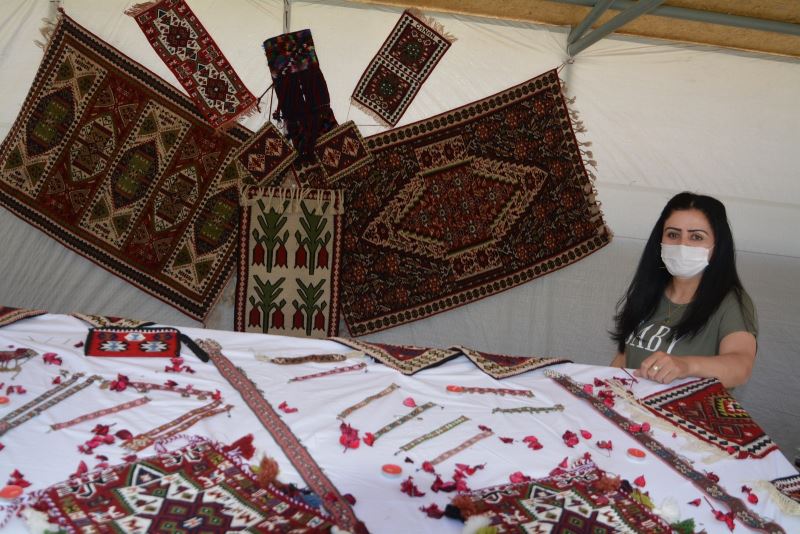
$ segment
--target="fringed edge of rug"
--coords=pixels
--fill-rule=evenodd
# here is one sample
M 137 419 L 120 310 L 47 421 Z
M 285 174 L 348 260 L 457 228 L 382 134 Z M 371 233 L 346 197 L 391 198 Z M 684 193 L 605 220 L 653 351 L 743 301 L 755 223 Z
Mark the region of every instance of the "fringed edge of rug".
M 388 128 L 392 128 L 394 125 L 389 122 L 384 118 L 379 115 L 376 111 L 370 108 L 361 102 L 356 100 L 354 96 L 351 96 L 351 101 L 352 105 L 369 116 L 377 122 L 379 126 L 382 126 Z
M 123 12 L 126 15 L 135 18 L 153 7 L 159 3 L 160 3 L 160 0 L 155 0 L 150 2 L 134 4 Z
M 565 102 L 573 131 L 576 135 L 576 140 L 581 156 L 583 166 L 589 181 L 584 190 L 587 199 L 592 205 L 591 216 L 590 221 L 605 220 L 602 208 L 602 203 L 598 198 L 598 192 L 596 186 L 597 175 L 594 173 L 597 169 L 597 162 L 594 158 L 593 152 L 587 148 L 592 146 L 592 141 L 582 141 L 577 138 L 578 133 L 584 134 L 588 131 L 584 123 L 580 118 L 580 114 L 578 110 L 572 108 L 578 97 L 567 97 L 567 84 L 559 77 L 561 92 Z M 610 238 L 614 236 L 613 232 L 606 223 L 600 228 L 598 228 L 598 235 L 606 235 Z
M 233 116 L 215 128 L 215 132 L 225 132 L 229 130 L 233 127 L 239 125 L 238 121 L 241 119 L 247 119 L 252 117 L 261 112 L 260 111 L 257 100 L 256 100 L 239 113 Z
M 331 203 L 325 211 L 326 214 L 338 215 L 344 213 L 344 189 L 316 189 L 300 187 L 294 188 L 251 186 L 243 186 L 240 192 L 240 202 L 242 206 L 253 206 L 259 201 L 264 201 L 267 209 L 274 207 L 281 209 L 286 201 L 290 202 L 286 212 L 300 212 L 300 202 L 315 201 L 318 207 L 321 211 L 325 202 Z
M 407 9 L 406 11 L 423 22 L 444 39 L 451 44 L 457 41 L 457 37 L 445 30 L 444 25 L 432 17 L 425 15 L 420 9 Z
M 43 24 L 39 30 L 43 40 L 34 40 L 34 44 L 43 50 L 45 56 L 52 41 L 53 36 L 58 26 L 64 18 L 64 13 L 63 9 L 59 8 L 58 13 L 54 19 L 46 17 L 41 19 Z
M 705 442 L 696 436 L 688 432 L 664 419 L 656 416 L 649 411 L 648 408 L 642 405 L 640 400 L 627 391 L 623 385 L 613 380 L 608 380 L 607 383 L 614 393 L 625 401 L 630 405 L 638 409 L 643 414 L 638 418 L 643 422 L 647 422 L 652 426 L 668 432 L 673 432 L 682 437 L 687 441 L 687 445 L 681 448 L 682 450 L 707 455 L 701 460 L 709 464 L 736 457 L 712 445 Z
M 770 500 L 775 503 L 778 508 L 783 512 L 789 515 L 800 516 L 800 504 L 781 492 L 769 481 L 760 480 L 752 484 L 768 494 Z

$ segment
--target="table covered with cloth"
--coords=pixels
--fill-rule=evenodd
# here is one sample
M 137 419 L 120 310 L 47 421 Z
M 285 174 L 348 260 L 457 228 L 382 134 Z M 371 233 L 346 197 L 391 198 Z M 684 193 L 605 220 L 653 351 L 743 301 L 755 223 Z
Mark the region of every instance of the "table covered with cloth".
M 124 342 L 156 355 L 147 357 L 85 356 L 87 342 L 118 350 L 111 337 L 88 337 L 89 324 L 69 315 L 44 314 L 0 327 L 0 402 L 0 517 L 5 532 L 287 532 L 291 531 L 454 532 L 489 524 L 484 532 L 547 532 L 569 527 L 581 532 L 605 526 L 607 531 L 670 532 L 668 525 L 693 520 L 693 531 L 723 532 L 748 530 L 800 532 L 800 520 L 791 490 L 797 495 L 797 471 L 760 431 L 747 415 L 731 397 L 695 379 L 667 386 L 631 377 L 619 369 L 562 362 L 497 381 L 460 355 L 409 376 L 335 341 L 182 328 L 212 359 L 204 364 L 184 342 L 178 359 L 168 356 L 170 335 L 134 334 Z M 705 398 L 690 388 L 718 393 Z

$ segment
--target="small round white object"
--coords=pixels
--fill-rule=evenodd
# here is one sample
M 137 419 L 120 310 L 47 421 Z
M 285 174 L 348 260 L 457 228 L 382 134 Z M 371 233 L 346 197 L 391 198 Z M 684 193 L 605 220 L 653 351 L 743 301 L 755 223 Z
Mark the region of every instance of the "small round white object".
M 656 372 L 658 372 L 659 368 L 659 366 L 658 365 L 654 365 L 653 367 L 652 365 L 652 370 Z

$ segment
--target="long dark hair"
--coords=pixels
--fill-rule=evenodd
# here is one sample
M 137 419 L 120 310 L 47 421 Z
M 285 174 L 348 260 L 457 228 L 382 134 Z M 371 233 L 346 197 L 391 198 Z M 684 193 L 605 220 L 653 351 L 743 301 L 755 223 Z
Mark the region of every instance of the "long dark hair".
M 611 338 L 616 342 L 619 352 L 624 352 L 626 339 L 636 330 L 640 323 L 652 317 L 671 277 L 661 258 L 660 251 L 664 222 L 675 211 L 697 209 L 705 215 L 713 231 L 715 242 L 713 251 L 692 301 L 688 306 L 681 320 L 674 328 L 673 335 L 677 338 L 685 335 L 694 336 L 700 331 L 728 293 L 733 290 L 740 303 L 743 289 L 735 266 L 735 247 L 724 204 L 712 197 L 685 192 L 676 195 L 667 203 L 653 228 L 646 244 L 633 279 L 627 291 L 616 305 L 615 328 L 611 333 Z

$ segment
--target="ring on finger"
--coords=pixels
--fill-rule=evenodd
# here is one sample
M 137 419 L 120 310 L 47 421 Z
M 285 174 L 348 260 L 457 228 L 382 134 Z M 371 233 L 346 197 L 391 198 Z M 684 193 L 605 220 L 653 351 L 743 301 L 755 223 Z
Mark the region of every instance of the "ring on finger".
M 653 371 L 658 372 L 660 368 L 658 365 L 653 365 L 652 368 Z

